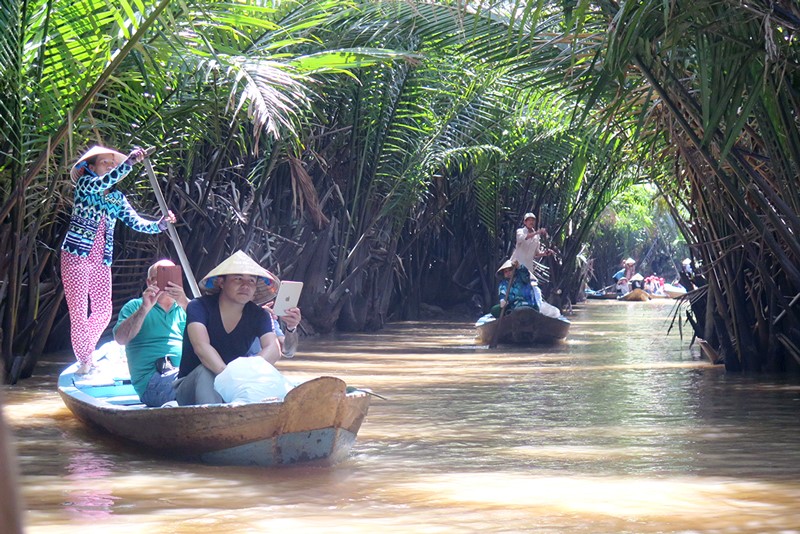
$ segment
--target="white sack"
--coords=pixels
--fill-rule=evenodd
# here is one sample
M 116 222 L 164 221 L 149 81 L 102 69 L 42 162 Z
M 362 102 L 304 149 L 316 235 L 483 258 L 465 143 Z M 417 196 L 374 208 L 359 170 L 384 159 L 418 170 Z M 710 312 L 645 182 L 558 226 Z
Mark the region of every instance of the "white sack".
M 275 367 L 259 356 L 241 357 L 230 362 L 224 370 L 215 377 L 214 388 L 222 397 L 225 402 L 242 402 L 246 403 L 262 401 L 266 399 L 277 398 L 282 401 L 285 396 L 294 386 Z
M 539 311 L 544 315 L 554 318 L 559 318 L 561 315 L 560 310 L 556 307 L 550 304 L 543 300 L 539 305 L 540 307 Z

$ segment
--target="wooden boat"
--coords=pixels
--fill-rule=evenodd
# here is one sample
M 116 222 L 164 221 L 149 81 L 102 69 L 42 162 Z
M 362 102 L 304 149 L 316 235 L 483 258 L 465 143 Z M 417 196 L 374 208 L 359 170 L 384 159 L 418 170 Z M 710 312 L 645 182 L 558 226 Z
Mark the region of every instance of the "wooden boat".
M 650 301 L 650 295 L 642 289 L 637 288 L 632 290 L 626 294 L 622 296 L 618 297 L 618 300 L 625 301 Z
M 617 298 L 616 291 L 613 290 L 611 291 L 595 290 L 585 289 L 585 295 L 587 299 L 593 299 L 612 300 Z
M 663 289 L 664 293 L 669 297 L 675 299 L 681 298 L 683 296 L 687 293 L 686 289 L 682 287 L 669 284 L 664 284 Z
M 309 462 L 320 465 L 330 465 L 344 459 L 349 453 L 370 405 L 370 392 L 347 387 L 342 380 L 332 377 L 321 377 L 302 383 L 288 393 L 283 401 L 242 404 L 222 404 L 149 408 L 140 402 L 126 373 L 118 379 L 110 375 L 80 379 L 73 372 L 78 369 L 75 363 L 59 376 L 58 391 L 65 404 L 75 416 L 85 424 L 99 428 L 114 436 L 142 446 L 152 452 L 219 465 L 247 465 L 274 466 Z
M 553 318 L 540 313 L 532 308 L 523 307 L 512 310 L 503 317 L 502 321 L 492 318 L 484 322 L 480 321 L 476 325 L 479 344 L 491 344 L 499 324 L 500 331 L 497 338 L 497 343 L 530 345 L 537 344 L 551 344 L 564 340 L 567 336 L 571 324 L 565 317 Z

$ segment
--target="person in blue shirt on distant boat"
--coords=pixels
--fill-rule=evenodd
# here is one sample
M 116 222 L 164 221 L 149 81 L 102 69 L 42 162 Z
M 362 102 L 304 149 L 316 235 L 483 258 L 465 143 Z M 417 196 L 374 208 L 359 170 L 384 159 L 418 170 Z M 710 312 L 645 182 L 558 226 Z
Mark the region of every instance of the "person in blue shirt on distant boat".
M 619 284 L 624 277 L 626 283 L 629 283 L 632 278 L 636 273 L 636 261 L 630 257 L 621 261 L 621 269 L 614 274 L 612 278 L 615 284 Z
M 505 307 L 507 313 L 514 309 L 521 307 L 530 307 L 538 311 L 539 309 L 535 301 L 531 284 L 531 276 L 529 270 L 517 260 L 508 259 L 498 268 L 497 273 L 501 278 L 498 287 L 498 292 L 500 303 L 494 306 L 490 313 L 495 317 L 499 317 Z
M 184 331 L 186 323 L 186 311 L 189 301 L 182 287 L 170 281 L 167 288 L 159 289 L 157 282 L 157 270 L 159 266 L 175 266 L 172 261 L 165 259 L 157 262 L 148 269 L 146 287 L 141 298 L 132 299 L 123 306 L 113 331 L 115 342 L 125 347 L 128 366 L 132 384 L 142 402 L 151 407 L 158 407 L 175 400 L 175 391 L 173 387 L 181 360 Z

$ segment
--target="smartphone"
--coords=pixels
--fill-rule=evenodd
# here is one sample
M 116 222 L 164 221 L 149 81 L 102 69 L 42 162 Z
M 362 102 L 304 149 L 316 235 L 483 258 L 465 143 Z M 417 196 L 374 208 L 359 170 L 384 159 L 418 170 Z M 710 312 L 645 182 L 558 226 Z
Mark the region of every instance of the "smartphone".
M 174 282 L 177 286 L 182 286 L 182 268 L 178 265 L 173 266 L 159 265 L 157 268 L 157 283 L 159 290 L 165 290 L 168 286 L 167 282 L 170 281 Z
M 286 310 L 297 306 L 304 282 L 290 281 L 281 281 L 273 308 L 273 312 L 278 316 L 282 316 L 286 315 Z

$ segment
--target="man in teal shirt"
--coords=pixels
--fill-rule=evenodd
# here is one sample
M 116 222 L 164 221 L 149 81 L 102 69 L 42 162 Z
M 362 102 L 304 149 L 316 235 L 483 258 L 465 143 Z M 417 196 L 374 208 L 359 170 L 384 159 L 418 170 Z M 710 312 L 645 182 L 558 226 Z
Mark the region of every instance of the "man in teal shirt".
M 157 282 L 157 266 L 175 266 L 171 260 L 161 260 L 149 268 L 146 287 L 141 298 L 132 299 L 123 306 L 113 331 L 116 342 L 125 347 L 132 384 L 143 403 L 149 406 L 160 406 L 175 399 L 175 392 L 172 383 L 176 377 L 181 358 L 184 331 L 186 324 L 186 308 L 188 300 L 182 287 L 170 281 L 167 288 L 159 289 Z

